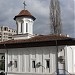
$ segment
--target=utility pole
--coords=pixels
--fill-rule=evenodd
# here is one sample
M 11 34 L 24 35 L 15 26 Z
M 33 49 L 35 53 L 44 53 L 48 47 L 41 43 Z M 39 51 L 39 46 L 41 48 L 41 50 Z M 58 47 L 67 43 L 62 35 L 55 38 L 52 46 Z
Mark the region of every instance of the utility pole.
M 61 34 L 62 30 L 61 29 L 61 22 L 60 9 L 60 5 L 59 0 L 50 0 L 50 22 L 51 34 Z

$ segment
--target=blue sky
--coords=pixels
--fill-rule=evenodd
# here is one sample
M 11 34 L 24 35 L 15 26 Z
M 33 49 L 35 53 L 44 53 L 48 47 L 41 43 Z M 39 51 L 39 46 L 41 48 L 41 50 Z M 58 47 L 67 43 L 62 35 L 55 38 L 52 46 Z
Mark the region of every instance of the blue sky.
M 26 8 L 28 10 L 32 13 L 32 15 L 36 17 L 36 20 L 34 24 L 34 34 L 50 34 L 50 29 L 49 14 L 49 10 L 50 12 L 49 8 L 50 4 L 50 0 L 25 0 L 27 5 Z M 14 20 L 13 21 L 14 16 L 18 14 L 23 8 L 23 4 L 24 0 L 5 0 L 7 1 L 3 0 L 0 0 L 0 26 L 8 26 L 12 28 L 16 29 L 16 24 Z M 74 23 L 75 19 L 74 10 L 74 6 L 75 0 L 60 0 L 61 14 L 62 26 L 62 30 L 63 34 L 67 34 L 71 36 L 71 37 L 75 37 L 75 32 L 74 28 L 75 30 L 75 25 Z

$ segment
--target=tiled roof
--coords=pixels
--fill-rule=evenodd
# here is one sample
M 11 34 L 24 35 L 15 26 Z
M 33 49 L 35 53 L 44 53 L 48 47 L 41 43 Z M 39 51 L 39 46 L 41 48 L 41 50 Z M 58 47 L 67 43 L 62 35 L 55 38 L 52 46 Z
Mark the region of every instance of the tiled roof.
M 60 40 L 65 40 L 70 39 L 72 38 L 62 35 L 39 35 L 28 39 L 22 40 L 11 40 L 3 42 L 0 43 L 0 44 L 5 43 L 9 44 L 14 43 L 20 43 L 33 42 L 38 42 L 47 41 Z
M 69 46 L 74 45 L 75 45 L 75 39 L 73 38 L 67 37 L 63 35 L 39 35 L 28 39 L 22 40 L 11 40 L 3 42 L 0 42 L 0 49 L 4 49 L 8 48 L 6 49 L 13 48 L 20 48 L 33 47 L 37 47 L 50 46 L 54 46 L 59 45 L 57 46 L 67 45 L 71 45 Z
M 23 16 L 30 17 L 34 20 L 37 19 L 35 17 L 31 15 L 31 13 L 27 10 L 22 10 L 19 14 L 14 17 L 14 21 L 17 17 L 19 17 Z

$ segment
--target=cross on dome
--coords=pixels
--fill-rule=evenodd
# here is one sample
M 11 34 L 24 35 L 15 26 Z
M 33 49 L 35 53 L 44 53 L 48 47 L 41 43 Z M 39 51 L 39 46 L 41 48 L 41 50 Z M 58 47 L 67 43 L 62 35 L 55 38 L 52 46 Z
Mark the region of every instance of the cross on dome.
M 24 11 L 26 9 L 26 5 L 25 0 L 23 4 L 24 4 Z

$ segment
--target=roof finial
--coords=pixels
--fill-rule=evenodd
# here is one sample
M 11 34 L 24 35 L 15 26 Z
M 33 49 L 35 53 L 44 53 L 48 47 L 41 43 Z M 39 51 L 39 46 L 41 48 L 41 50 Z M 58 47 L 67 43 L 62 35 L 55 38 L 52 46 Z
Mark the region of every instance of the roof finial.
M 23 4 L 24 4 L 24 10 L 27 9 L 25 8 L 26 6 L 25 0 Z

